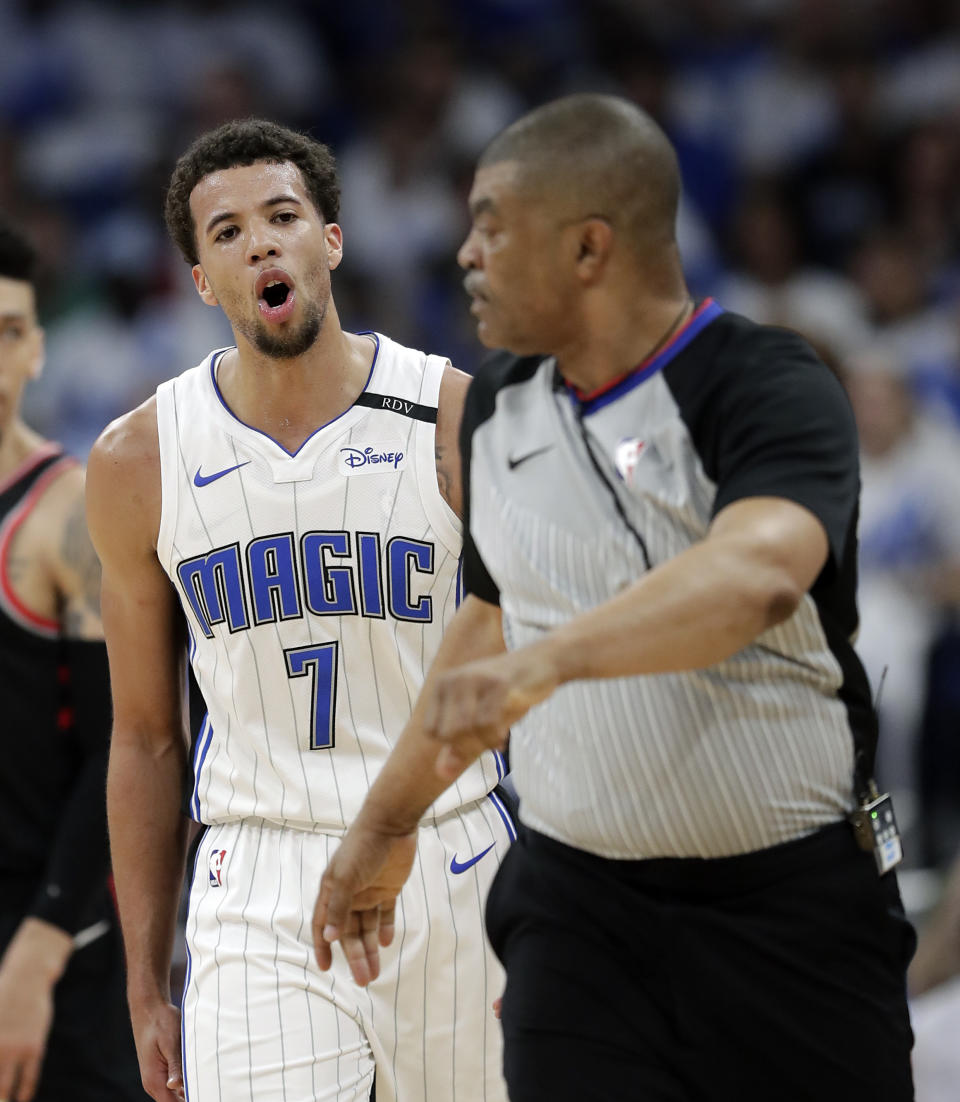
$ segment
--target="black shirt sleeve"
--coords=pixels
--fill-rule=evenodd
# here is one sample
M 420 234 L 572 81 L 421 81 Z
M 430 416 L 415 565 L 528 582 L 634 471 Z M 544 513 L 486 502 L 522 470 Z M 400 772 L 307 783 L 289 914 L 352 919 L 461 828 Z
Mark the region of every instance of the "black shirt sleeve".
M 856 509 L 859 489 L 858 443 L 852 410 L 840 383 L 802 338 L 786 330 L 754 326 L 724 350 L 718 365 L 715 443 L 711 476 L 717 483 L 713 514 L 739 499 L 756 496 L 784 497 L 806 508 L 820 520 L 828 536 L 833 565 L 841 564 Z
M 73 714 L 71 737 L 77 747 L 80 763 L 75 782 L 62 812 L 41 882 L 26 914 L 46 920 L 72 935 L 83 927 L 105 892 L 109 867 L 106 809 L 106 777 L 111 715 L 106 647 L 103 642 L 66 640 L 65 654 L 69 675 L 69 697 Z
M 489 369 L 486 362 L 474 377 L 467 392 L 459 437 L 463 502 L 463 588 L 465 594 L 472 594 L 492 604 L 499 605 L 500 601 L 499 591 L 482 560 L 471 533 L 471 453 L 473 433 L 477 426 L 493 412 L 494 394 L 489 385 Z

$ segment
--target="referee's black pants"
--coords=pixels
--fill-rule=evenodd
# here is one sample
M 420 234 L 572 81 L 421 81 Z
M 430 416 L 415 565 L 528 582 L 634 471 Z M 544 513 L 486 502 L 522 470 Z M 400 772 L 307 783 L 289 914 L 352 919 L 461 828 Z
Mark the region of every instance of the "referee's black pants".
M 511 1102 L 831 1102 L 908 1102 L 913 1096 L 909 1056 L 912 1040 L 906 1001 L 905 970 L 915 945 L 914 931 L 904 916 L 894 873 L 879 878 L 871 855 L 859 850 L 848 824 L 842 821 L 800 840 L 734 858 L 619 861 L 598 858 L 527 830 L 511 848 L 492 887 L 487 906 L 488 935 L 508 974 L 501 1015 L 505 1041 L 504 1066 Z

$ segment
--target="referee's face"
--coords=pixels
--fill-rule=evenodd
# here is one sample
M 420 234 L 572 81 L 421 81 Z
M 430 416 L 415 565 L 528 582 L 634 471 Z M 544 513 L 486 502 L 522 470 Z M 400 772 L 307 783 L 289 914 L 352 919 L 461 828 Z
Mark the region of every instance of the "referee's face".
M 505 161 L 478 168 L 470 195 L 471 228 L 458 253 L 458 262 L 466 272 L 464 286 L 471 299 L 470 309 L 477 321 L 478 337 L 488 347 L 503 347 L 517 354 L 549 354 L 565 343 L 576 329 L 580 287 L 575 276 L 576 252 L 550 203 L 523 185 L 516 162 Z

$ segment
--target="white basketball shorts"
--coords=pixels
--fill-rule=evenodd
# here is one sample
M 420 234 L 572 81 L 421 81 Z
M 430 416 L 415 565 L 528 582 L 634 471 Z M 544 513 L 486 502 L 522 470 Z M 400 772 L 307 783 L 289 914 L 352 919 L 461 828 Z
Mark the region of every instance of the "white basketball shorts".
M 330 972 L 318 970 L 312 946 L 311 919 L 321 874 L 340 839 L 254 821 L 210 826 L 198 846 L 191 884 L 187 925 L 188 968 L 182 1005 L 184 1072 L 188 1102 L 368 1102 L 375 1075 L 377 1102 L 506 1102 L 500 1028 L 491 1004 L 503 991 L 504 976 L 483 932 L 483 911 L 490 883 L 514 835 L 513 823 L 495 793 L 421 829 L 415 864 L 398 902 L 396 934 L 392 946 L 381 950 L 381 975 L 364 990 L 355 985 L 338 946 Z

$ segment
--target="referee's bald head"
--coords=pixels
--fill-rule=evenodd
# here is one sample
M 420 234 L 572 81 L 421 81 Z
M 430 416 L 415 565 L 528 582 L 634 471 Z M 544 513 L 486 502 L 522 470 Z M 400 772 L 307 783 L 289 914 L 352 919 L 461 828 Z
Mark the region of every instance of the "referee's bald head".
M 604 218 L 641 248 L 674 242 L 680 187 L 680 175 L 675 152 L 664 132 L 646 112 L 620 97 L 589 93 L 566 96 L 529 112 L 495 137 L 479 159 L 478 168 L 508 161 L 517 164 L 519 185 L 541 201 L 557 205 L 557 210 L 572 217 L 595 216 Z

